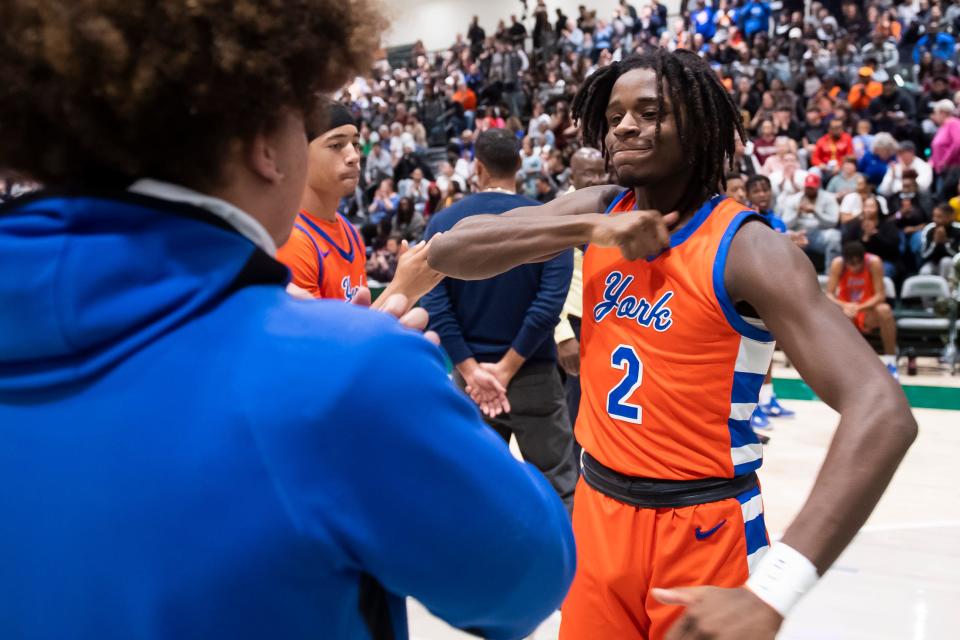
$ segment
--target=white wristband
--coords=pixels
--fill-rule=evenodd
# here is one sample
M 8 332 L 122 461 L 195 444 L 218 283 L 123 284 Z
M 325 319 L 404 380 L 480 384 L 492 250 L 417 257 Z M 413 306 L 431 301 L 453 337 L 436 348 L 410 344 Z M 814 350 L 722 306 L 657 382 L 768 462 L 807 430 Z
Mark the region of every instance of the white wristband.
M 811 561 L 794 549 L 784 543 L 776 543 L 769 549 L 752 572 L 745 586 L 784 617 L 808 590 L 813 587 L 819 578 L 816 568 Z

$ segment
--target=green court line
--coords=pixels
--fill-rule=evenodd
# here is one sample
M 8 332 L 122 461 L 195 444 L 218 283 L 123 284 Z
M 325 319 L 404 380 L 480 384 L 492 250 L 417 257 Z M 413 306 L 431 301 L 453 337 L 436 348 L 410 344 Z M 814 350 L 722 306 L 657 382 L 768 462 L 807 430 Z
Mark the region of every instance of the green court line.
M 928 408 L 960 411 L 960 387 L 940 387 L 924 385 L 914 385 L 904 384 L 903 388 L 912 408 Z M 803 380 L 795 378 L 774 378 L 773 382 L 777 398 L 801 400 L 814 400 L 818 397 Z

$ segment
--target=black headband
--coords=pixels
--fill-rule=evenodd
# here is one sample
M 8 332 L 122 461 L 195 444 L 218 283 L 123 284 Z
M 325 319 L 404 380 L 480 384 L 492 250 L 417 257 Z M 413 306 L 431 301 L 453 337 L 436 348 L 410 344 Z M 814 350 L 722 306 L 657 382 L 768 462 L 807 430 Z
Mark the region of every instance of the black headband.
M 347 125 L 352 125 L 357 128 L 357 122 L 348 108 L 342 104 L 337 102 L 330 102 L 326 109 L 323 121 L 324 126 L 318 131 L 308 131 L 308 137 L 311 141 L 323 134 L 331 130 Z

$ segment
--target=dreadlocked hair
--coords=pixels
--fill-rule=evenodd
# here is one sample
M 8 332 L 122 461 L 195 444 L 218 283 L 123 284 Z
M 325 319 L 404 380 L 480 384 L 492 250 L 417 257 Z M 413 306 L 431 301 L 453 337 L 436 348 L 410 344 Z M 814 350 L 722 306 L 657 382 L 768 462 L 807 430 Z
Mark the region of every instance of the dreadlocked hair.
M 668 92 L 683 152 L 692 168 L 688 189 L 676 209 L 687 212 L 697 207 L 705 198 L 726 191 L 725 172 L 733 169 L 737 135 L 745 142 L 746 134 L 739 109 L 712 69 L 695 53 L 681 48 L 673 52 L 657 47 L 650 47 L 596 71 L 585 81 L 572 102 L 571 111 L 574 121 L 580 124 L 584 144 L 601 149 L 605 159 L 609 159 L 605 138 L 608 132 L 606 109 L 616 80 L 623 74 L 636 69 L 650 69 L 656 73 L 658 109 L 661 115 L 656 122 L 656 138 L 659 142 L 664 109 L 664 88 Z

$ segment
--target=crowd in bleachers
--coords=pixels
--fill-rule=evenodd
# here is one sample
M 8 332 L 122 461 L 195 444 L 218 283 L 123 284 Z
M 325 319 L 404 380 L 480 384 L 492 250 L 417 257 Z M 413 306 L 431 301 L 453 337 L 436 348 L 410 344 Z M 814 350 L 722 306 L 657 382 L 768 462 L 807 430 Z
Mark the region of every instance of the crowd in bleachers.
M 610 16 L 584 6 L 572 17 L 539 1 L 529 14 L 500 21 L 495 30 L 485 30 L 475 18 L 445 51 L 427 51 L 419 41 L 404 63 L 391 66 L 385 56 L 367 77 L 357 78 L 342 94 L 362 121 L 361 141 L 366 166 L 357 196 L 344 202 L 344 210 L 361 223 L 372 251 L 383 250 L 389 237 L 418 240 L 428 216 L 474 189 L 473 139 L 487 128 L 510 128 L 522 142 L 524 159 L 517 186 L 525 194 L 544 202 L 569 189 L 569 159 L 578 146 L 577 129 L 570 116 L 569 101 L 591 72 L 645 45 L 694 49 L 709 61 L 740 106 L 750 139 L 735 162 L 742 175 L 766 174 L 772 184 L 772 212 L 784 220 L 792 233 L 808 237 L 804 249 L 824 269 L 845 240 L 859 238 L 884 260 L 886 273 L 898 281 L 920 271 L 946 274 L 946 259 L 960 249 L 960 232 L 947 217 L 960 219 L 960 119 L 955 114 L 960 95 L 955 34 L 960 30 L 960 3 L 888 2 L 812 4 L 806 16 L 798 5 L 736 0 L 698 1 L 673 18 L 659 1 L 622 2 Z
M 741 108 L 749 139 L 736 160 L 736 174 L 768 176 L 771 186 L 770 212 L 780 218 L 820 268 L 826 269 L 845 241 L 859 239 L 884 262 L 885 273 L 897 282 L 917 272 L 951 274 L 951 260 L 960 250 L 960 126 L 960 84 L 956 35 L 960 30 L 960 1 L 937 3 L 926 0 L 829 3 L 812 2 L 807 16 L 798 2 L 770 3 L 754 0 L 697 0 L 673 18 L 659 0 L 622 0 L 610 16 L 580 5 L 578 14 L 569 16 L 540 0 L 528 15 L 512 15 L 488 32 L 474 19 L 445 51 L 429 51 L 418 41 L 404 62 L 392 66 L 385 54 L 368 76 L 356 78 L 341 94 L 361 121 L 362 178 L 355 197 L 344 199 L 341 210 L 361 227 L 371 255 L 371 276 L 383 282 L 392 278 L 399 241 L 418 242 L 431 215 L 475 189 L 473 142 L 478 133 L 490 128 L 510 128 L 521 141 L 523 162 L 517 178 L 519 192 L 544 202 L 569 189 L 569 160 L 578 147 L 578 130 L 570 115 L 570 101 L 587 75 L 645 45 L 693 49 L 710 62 Z M 31 188 L 7 179 L 0 195 L 7 197 Z

